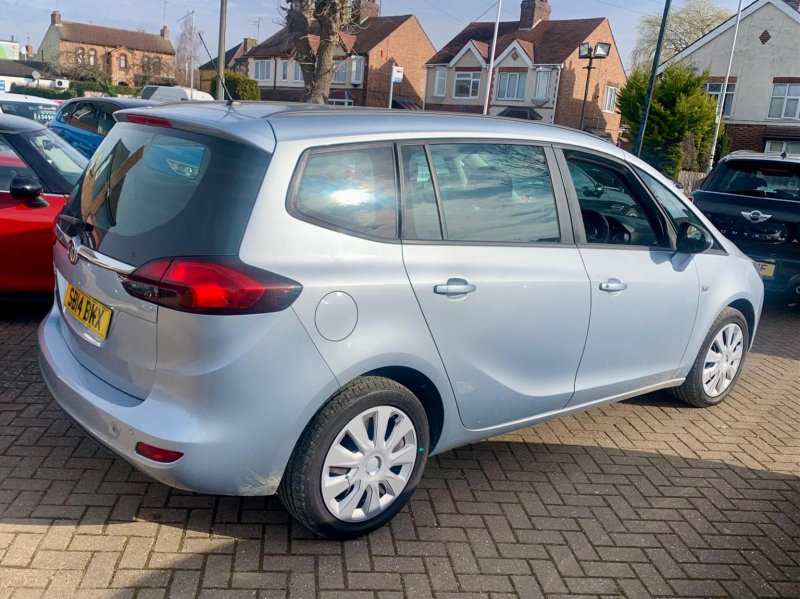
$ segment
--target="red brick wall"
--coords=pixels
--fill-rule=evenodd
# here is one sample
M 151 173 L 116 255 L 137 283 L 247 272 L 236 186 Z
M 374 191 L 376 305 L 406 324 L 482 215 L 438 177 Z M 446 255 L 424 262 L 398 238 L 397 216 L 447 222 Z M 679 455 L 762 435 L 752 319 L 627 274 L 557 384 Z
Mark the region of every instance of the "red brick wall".
M 596 132 L 607 132 L 615 143 L 618 138 L 621 119 L 619 112 L 602 112 L 602 106 L 605 99 L 606 86 L 621 88 L 625 86 L 626 78 L 623 65 L 608 22 L 606 19 L 586 40 L 593 45 L 600 41 L 613 43 L 608 58 L 594 61 L 591 76 L 584 123 L 584 128 Z M 579 128 L 581 111 L 586 82 L 588 60 L 578 58 L 578 49 L 567 59 L 561 72 L 555 118 L 555 124 Z
M 767 125 L 725 124 L 725 131 L 731 138 L 731 151 L 742 150 L 750 150 L 759 152 L 763 152 L 765 148 L 765 136 Z
M 404 68 L 404 80 L 402 84 L 395 84 L 393 96 L 414 99 L 422 106 L 426 74 L 425 62 L 437 51 L 416 19 L 412 17 L 395 30 L 392 34 L 371 50 L 367 61 L 365 77 L 366 106 L 388 107 L 389 80 L 393 63 Z

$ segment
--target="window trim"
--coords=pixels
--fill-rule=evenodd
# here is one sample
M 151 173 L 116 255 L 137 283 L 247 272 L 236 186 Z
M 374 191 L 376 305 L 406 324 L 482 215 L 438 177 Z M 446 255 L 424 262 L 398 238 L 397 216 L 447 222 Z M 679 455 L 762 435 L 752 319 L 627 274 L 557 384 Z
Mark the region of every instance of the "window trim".
M 800 121 L 800 96 L 789 96 L 789 87 L 798 84 L 786 83 L 773 83 L 773 89 L 770 96 L 770 101 L 767 108 L 767 119 L 778 121 L 779 120 Z M 777 98 L 782 98 L 781 114 L 776 117 L 769 115 L 770 108 L 773 100 Z M 791 99 L 798 99 L 798 106 L 796 110 L 795 116 L 785 116 L 786 106 L 787 102 Z M 775 88 L 780 85 L 786 86 L 786 92 L 781 96 L 775 96 Z
M 719 107 L 719 99 L 722 95 L 723 117 L 730 117 L 733 113 L 736 91 L 737 81 L 729 81 L 727 87 L 732 89 L 723 91 L 724 82 L 716 82 L 706 81 L 703 85 L 704 92 L 715 100 L 715 106 Z M 720 85 L 720 90 L 716 92 L 710 90 L 708 87 L 712 85 Z M 725 113 L 725 106 L 728 96 L 730 96 L 730 104 L 729 111 Z
M 471 100 L 480 98 L 481 94 L 482 71 L 478 70 L 476 71 L 457 71 L 455 74 L 453 86 L 453 94 L 452 96 L 454 99 Z M 457 94 L 456 91 L 458 84 L 460 75 L 470 75 L 470 95 L 462 96 Z M 476 95 L 471 95 L 472 84 L 475 80 L 474 75 L 477 75 L 478 87 Z
M 353 56 L 350 60 L 350 67 L 351 75 L 350 80 L 351 84 L 355 85 L 359 85 L 363 84 L 364 80 L 364 68 L 365 64 L 364 57 L 360 56 Z M 360 69 L 360 77 L 356 76 Z
M 355 143 L 346 143 L 327 146 L 310 146 L 304 149 L 294 169 L 285 202 L 286 211 L 296 219 L 328 230 L 344 234 L 348 236 L 381 243 L 396 244 L 400 243 L 401 212 L 398 173 L 398 161 L 396 145 L 390 140 L 382 141 Z M 379 148 L 388 148 L 392 151 L 393 161 L 392 170 L 394 178 L 396 220 L 394 238 L 388 238 L 371 235 L 319 219 L 305 213 L 298 209 L 296 205 L 296 200 L 302 176 L 312 155 L 339 152 L 350 150 L 377 149 Z
M 271 66 L 273 61 L 270 59 L 255 59 L 253 65 L 254 63 L 254 71 L 253 69 L 254 79 L 258 82 L 267 82 L 272 81 L 272 68 Z M 263 79 L 258 77 L 258 66 L 260 62 L 264 65 L 267 76 Z
M 498 100 L 520 102 L 526 101 L 525 95 L 527 83 L 527 72 L 507 71 L 499 71 L 497 74 L 497 82 L 495 95 L 495 99 Z M 509 81 L 513 75 L 516 81 L 514 85 L 515 90 L 515 94 L 520 92 L 520 83 L 522 83 L 521 95 L 508 96 L 508 91 Z M 500 94 L 501 89 L 502 89 L 500 81 L 504 75 L 506 78 L 506 84 L 505 89 L 506 95 L 502 96 Z
M 432 97 L 441 98 L 446 97 L 447 93 L 447 86 L 448 72 L 447 68 L 437 67 L 434 70 L 434 80 Z M 437 93 L 437 85 L 440 75 L 444 75 L 443 79 L 443 83 L 441 93 Z
M 619 91 L 620 91 L 619 87 L 613 86 L 606 84 L 605 88 L 605 94 L 603 104 L 601 108 L 602 112 L 611 114 L 616 113 L 616 109 Z M 610 90 L 614 90 L 614 99 L 613 106 L 610 110 L 607 108 Z
M 342 85 L 347 84 L 347 59 L 340 59 L 338 60 L 334 60 L 334 72 L 333 77 L 331 80 L 331 84 Z
M 535 70 L 536 76 L 534 83 L 534 87 L 532 100 L 538 102 L 547 102 L 550 98 L 550 91 L 552 79 L 553 68 L 538 68 Z M 545 86 L 541 86 L 544 93 L 540 93 L 540 75 L 546 74 L 547 78 L 547 82 Z

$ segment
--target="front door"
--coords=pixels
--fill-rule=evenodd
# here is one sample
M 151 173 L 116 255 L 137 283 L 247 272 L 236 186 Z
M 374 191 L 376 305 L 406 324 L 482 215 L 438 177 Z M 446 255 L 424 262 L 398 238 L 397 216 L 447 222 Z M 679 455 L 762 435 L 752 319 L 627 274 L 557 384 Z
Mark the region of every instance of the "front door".
M 580 252 L 591 282 L 591 318 L 585 349 L 576 380 L 576 390 L 570 406 L 612 397 L 659 384 L 673 379 L 690 338 L 698 305 L 699 283 L 696 267 L 691 256 L 674 252 L 671 229 L 667 219 L 630 170 L 624 164 L 576 151 L 564 151 L 562 166 L 568 193 L 580 210 L 576 218 Z
M 445 143 L 428 145 L 401 145 L 403 257 L 408 276 L 452 384 L 463 424 L 469 429 L 485 429 L 563 408 L 574 392 L 574 382 L 584 344 L 589 319 L 590 293 L 588 279 L 570 229 L 563 189 L 553 186 L 550 174 L 553 150 L 535 145 L 508 143 Z

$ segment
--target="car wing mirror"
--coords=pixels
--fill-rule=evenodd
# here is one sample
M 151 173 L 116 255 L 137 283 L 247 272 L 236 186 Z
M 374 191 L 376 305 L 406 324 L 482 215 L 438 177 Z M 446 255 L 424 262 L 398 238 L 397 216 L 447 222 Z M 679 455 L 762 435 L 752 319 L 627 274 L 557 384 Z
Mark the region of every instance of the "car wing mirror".
M 713 238 L 709 232 L 701 226 L 693 224 L 685 220 L 679 225 L 677 239 L 676 248 L 678 252 L 692 254 L 698 254 L 704 252 L 713 247 L 714 243 Z
M 50 205 L 42 196 L 43 189 L 41 184 L 38 180 L 28 177 L 17 175 L 12 179 L 9 192 L 12 198 L 18 201 L 23 202 L 30 208 L 43 208 Z

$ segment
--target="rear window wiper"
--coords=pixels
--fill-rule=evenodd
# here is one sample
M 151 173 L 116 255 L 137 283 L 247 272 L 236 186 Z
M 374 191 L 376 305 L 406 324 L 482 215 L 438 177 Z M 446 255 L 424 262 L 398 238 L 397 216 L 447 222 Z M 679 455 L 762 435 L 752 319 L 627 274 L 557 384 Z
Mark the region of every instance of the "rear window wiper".
M 78 229 L 81 242 L 90 247 L 90 248 L 94 248 L 94 239 L 90 234 L 94 229 L 94 225 L 85 221 L 80 218 L 71 216 L 64 214 L 59 214 L 56 219 L 58 226 L 62 231 L 66 237 L 72 237 L 72 235 L 60 227 L 60 223 L 64 222 L 69 225 L 70 228 Z

